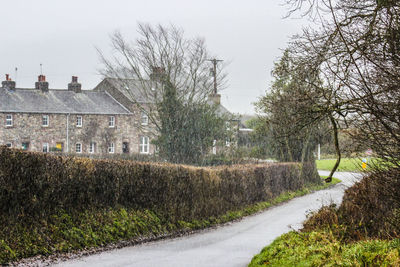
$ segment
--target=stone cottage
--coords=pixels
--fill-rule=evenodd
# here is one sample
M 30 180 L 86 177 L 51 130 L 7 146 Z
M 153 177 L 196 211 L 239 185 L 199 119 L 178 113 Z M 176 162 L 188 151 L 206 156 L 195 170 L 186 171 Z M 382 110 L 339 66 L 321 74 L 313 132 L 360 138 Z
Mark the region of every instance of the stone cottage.
M 155 76 L 160 73 L 160 70 L 154 73 L 149 81 L 141 81 L 133 79 L 127 79 L 107 78 L 97 85 L 94 91 L 107 92 L 115 99 L 129 109 L 133 114 L 140 114 L 141 121 L 149 121 L 148 118 L 152 113 L 156 112 L 156 108 L 151 100 L 157 97 L 157 89 L 162 84 Z M 231 147 L 237 145 L 237 137 L 240 126 L 240 122 L 239 118 L 227 110 L 221 103 L 221 95 L 215 92 L 209 95 L 207 103 L 210 105 L 216 105 L 216 114 L 226 119 L 226 128 L 229 137 L 225 140 L 214 140 L 213 146 L 211 152 L 213 155 L 225 151 Z M 151 137 L 155 137 L 157 134 L 156 129 L 148 122 L 149 125 L 144 129 L 140 129 Z M 139 90 L 139 88 L 146 88 L 143 90 Z
M 151 143 L 148 118 L 143 114 L 134 110 L 120 102 L 121 98 L 112 89 L 82 90 L 77 77 L 73 76 L 67 90 L 55 89 L 49 89 L 49 84 L 43 74 L 39 76 L 34 89 L 16 88 L 16 83 L 10 79 L 8 74 L 0 89 L 0 120 L 2 124 L 0 128 L 0 144 L 31 151 L 40 151 L 44 152 L 55 151 L 70 153 L 104 154 L 109 153 L 136 153 L 149 154 L 154 153 L 154 147 Z

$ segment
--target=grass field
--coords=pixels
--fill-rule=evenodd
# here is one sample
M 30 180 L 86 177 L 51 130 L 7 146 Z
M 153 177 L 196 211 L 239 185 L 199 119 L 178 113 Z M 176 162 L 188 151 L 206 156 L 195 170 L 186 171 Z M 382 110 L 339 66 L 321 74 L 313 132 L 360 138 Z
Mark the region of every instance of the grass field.
M 338 171 L 339 171 L 361 172 L 363 170 L 362 167 L 362 162 L 360 158 L 342 158 L 339 166 L 337 170 Z M 332 170 L 333 167 L 336 162 L 336 159 L 325 159 L 321 160 L 316 160 L 317 169 L 320 170 Z M 367 163 L 367 171 L 371 164 L 374 159 L 372 157 Z

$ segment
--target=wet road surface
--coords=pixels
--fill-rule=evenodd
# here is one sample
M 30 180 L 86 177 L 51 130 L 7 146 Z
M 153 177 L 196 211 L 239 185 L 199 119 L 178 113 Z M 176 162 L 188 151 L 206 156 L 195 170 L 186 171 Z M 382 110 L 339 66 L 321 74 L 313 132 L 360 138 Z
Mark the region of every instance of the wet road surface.
M 335 176 L 343 181 L 332 188 L 316 192 L 302 197 L 296 198 L 288 202 L 269 209 L 262 213 L 247 217 L 240 221 L 215 229 L 207 230 L 188 236 L 173 239 L 157 241 L 131 247 L 113 250 L 60 263 L 56 266 L 181 266 L 246 266 L 255 254 L 259 253 L 262 248 L 270 243 L 279 236 L 291 230 L 300 228 L 308 213 L 317 210 L 323 205 L 328 205 L 332 203 L 340 203 L 345 189 L 361 178 L 361 174 L 347 173 L 335 173 Z M 321 171 L 320 175 L 328 175 L 328 172 Z

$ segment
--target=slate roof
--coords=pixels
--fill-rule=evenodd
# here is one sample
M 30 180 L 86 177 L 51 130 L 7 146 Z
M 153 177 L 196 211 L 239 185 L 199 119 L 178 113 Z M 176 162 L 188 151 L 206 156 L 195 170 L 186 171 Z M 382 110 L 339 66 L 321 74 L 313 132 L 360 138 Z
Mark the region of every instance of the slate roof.
M 231 117 L 234 115 L 231 112 L 226 109 L 223 105 L 219 104 L 217 107 L 216 111 L 217 115 L 222 116 L 226 116 Z
M 130 101 L 135 102 L 135 101 L 139 103 L 151 103 L 152 101 L 148 99 L 149 98 L 143 95 L 143 93 L 138 89 L 143 87 L 143 86 L 142 82 L 138 80 L 132 79 L 124 79 L 110 78 L 106 78 L 105 81 L 106 81 L 112 86 L 117 89 L 127 97 Z M 143 82 L 147 82 L 146 86 L 151 86 L 151 82 L 149 81 L 145 81 Z
M 51 89 L 47 92 L 42 92 L 41 90 L 31 89 L 22 89 L 18 88 L 11 90 L 0 87 L 0 112 L 15 112 L 26 113 L 73 114 L 102 114 L 107 115 L 116 114 L 131 114 L 128 110 L 113 98 L 106 92 L 84 90 L 80 93 L 76 93 L 72 91 Z
M 133 102 L 136 101 L 139 103 L 150 103 L 152 102 L 149 98 L 144 96 L 139 89 L 143 86 L 142 82 L 138 80 L 132 79 L 123 79 L 111 78 L 107 78 L 103 80 L 107 82 L 112 86 L 120 92 L 128 99 Z M 222 105 L 218 104 L 216 111 L 217 115 L 221 116 L 225 116 L 234 120 L 238 120 L 238 118 Z M 149 89 L 152 85 L 152 81 L 143 81 Z M 212 100 L 208 99 L 207 102 L 209 105 L 213 105 L 214 103 Z

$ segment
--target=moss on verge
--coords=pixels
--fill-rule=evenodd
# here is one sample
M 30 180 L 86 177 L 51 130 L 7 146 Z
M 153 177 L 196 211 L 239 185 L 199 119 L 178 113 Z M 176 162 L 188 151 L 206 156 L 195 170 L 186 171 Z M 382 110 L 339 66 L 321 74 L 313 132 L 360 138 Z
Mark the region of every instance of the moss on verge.
M 295 232 L 293 231 L 283 235 L 277 239 L 270 245 L 264 248 L 261 253 L 255 256 L 249 265 L 250 267 L 261 266 L 358 266 L 400 266 L 400 239 L 395 239 L 390 241 L 384 240 L 367 240 L 346 244 L 336 235 L 328 229 L 310 232 Z

